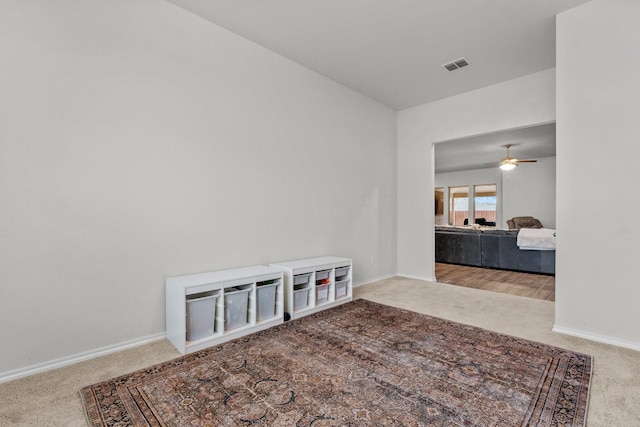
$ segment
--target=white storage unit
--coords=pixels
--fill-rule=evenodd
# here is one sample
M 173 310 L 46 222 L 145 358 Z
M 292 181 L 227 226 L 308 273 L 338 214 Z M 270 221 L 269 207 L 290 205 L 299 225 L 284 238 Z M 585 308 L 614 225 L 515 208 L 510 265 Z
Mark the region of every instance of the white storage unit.
M 267 328 L 282 323 L 284 315 L 284 285 L 283 274 L 281 270 L 264 266 L 246 267 L 170 278 L 166 278 L 166 337 L 183 355 Z
M 285 289 L 284 293 L 285 299 L 285 311 L 293 319 L 297 318 L 331 307 L 347 302 L 352 300 L 352 259 L 329 256 L 321 257 L 275 263 L 269 266 L 282 270 L 284 274 Z

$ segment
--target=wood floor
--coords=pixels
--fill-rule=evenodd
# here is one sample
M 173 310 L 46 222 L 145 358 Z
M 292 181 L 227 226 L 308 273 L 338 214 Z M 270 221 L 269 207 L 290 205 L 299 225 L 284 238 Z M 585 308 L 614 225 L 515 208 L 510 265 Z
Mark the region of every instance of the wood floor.
M 441 263 L 435 263 L 436 278 L 437 282 L 504 293 L 551 301 L 555 301 L 555 276 L 489 269 Z

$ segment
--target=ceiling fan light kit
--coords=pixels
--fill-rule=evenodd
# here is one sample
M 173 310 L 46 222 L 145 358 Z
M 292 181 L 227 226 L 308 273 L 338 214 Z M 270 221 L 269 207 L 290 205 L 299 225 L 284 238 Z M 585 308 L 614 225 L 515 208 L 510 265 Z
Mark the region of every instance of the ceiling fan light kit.
M 509 171 L 515 168 L 517 165 L 513 163 L 504 163 L 499 166 L 501 170 L 505 171 Z
M 501 160 L 499 164 L 500 169 L 504 171 L 509 171 L 513 169 L 521 163 L 533 163 L 538 161 L 531 159 L 527 160 L 520 160 L 515 158 L 511 158 L 509 154 L 509 148 L 511 147 L 511 143 L 504 146 L 507 150 L 506 157 Z

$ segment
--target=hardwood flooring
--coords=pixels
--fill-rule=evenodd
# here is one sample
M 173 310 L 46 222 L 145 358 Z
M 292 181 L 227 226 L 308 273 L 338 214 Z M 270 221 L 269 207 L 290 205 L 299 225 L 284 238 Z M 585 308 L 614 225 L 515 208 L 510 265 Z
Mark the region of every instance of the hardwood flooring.
M 436 280 L 441 283 L 480 289 L 551 301 L 555 301 L 555 280 L 554 276 L 474 267 L 440 263 L 435 263 Z

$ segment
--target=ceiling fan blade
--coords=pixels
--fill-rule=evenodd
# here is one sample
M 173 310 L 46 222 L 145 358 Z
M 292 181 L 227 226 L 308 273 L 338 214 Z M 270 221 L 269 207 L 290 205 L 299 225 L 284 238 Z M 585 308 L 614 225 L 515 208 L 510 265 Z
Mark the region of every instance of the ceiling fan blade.
M 533 163 L 538 161 L 536 160 L 518 160 L 515 162 L 520 163 Z

